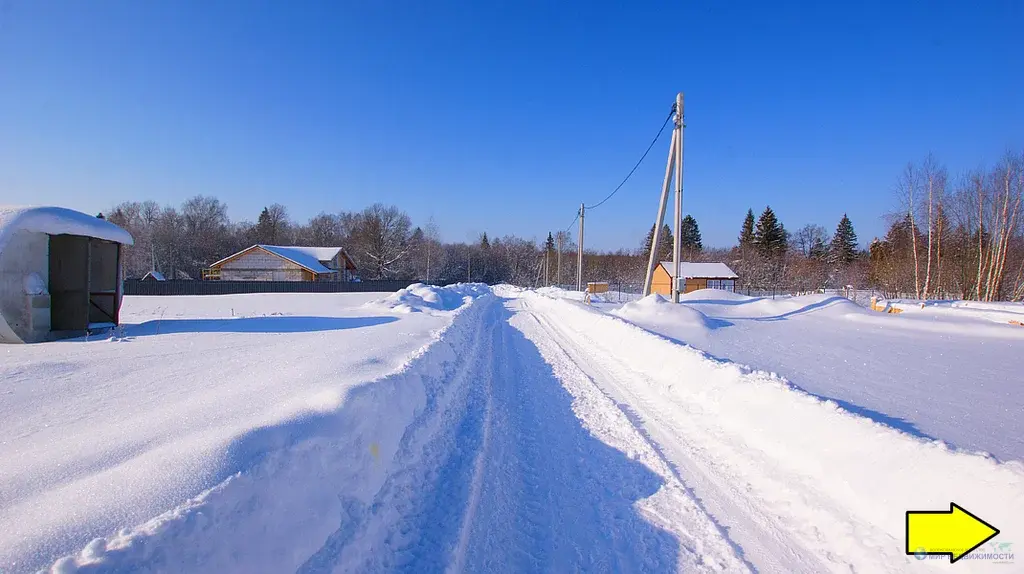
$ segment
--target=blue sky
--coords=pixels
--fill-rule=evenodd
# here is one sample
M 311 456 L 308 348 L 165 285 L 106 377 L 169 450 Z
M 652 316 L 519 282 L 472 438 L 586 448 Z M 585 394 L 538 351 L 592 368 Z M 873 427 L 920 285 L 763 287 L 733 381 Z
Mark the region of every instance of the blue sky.
M 195 194 L 215 195 L 228 204 L 232 219 L 254 219 L 264 205 L 280 201 L 301 221 L 321 211 L 355 210 L 377 201 L 400 205 L 419 223 L 433 215 L 446 240 L 464 240 L 481 232 L 541 237 L 570 223 L 580 202 L 596 203 L 624 177 L 661 124 L 677 91 L 686 92 L 685 211 L 697 217 L 707 245 L 730 245 L 748 207 L 772 206 L 790 230 L 812 222 L 833 230 L 843 212 L 849 212 L 863 244 L 884 232 L 883 213 L 894 208 L 893 185 L 904 164 L 932 152 L 954 172 L 996 161 L 1007 150 L 1024 148 L 1024 50 L 1021 45 L 1024 4 L 1013 0 L 976 2 L 600 2 L 401 0 L 393 2 L 259 1 L 96 2 L 0 0 L 0 203 L 59 204 L 95 213 L 123 200 L 153 199 L 172 206 Z M 618 196 L 588 215 L 587 244 L 599 248 L 636 247 L 654 218 L 668 142 L 666 136 Z

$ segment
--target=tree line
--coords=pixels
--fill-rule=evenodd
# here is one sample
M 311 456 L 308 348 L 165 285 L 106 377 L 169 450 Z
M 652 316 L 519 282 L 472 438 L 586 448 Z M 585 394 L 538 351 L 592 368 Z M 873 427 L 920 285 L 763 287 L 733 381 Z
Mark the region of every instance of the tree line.
M 735 246 L 705 249 L 697 220 L 690 214 L 681 219 L 681 257 L 688 261 L 719 261 L 728 263 L 739 275 L 741 289 L 805 292 L 846 287 L 879 289 L 889 296 L 991 300 L 1024 299 L 1024 155 L 1009 154 L 992 168 L 964 173 L 951 182 L 946 170 L 931 156 L 907 166 L 894 187 L 899 208 L 883 216 L 890 222 L 887 233 L 860 250 L 853 222 L 844 213 L 831 233 L 821 225 L 807 224 L 791 232 L 769 205 L 757 214 L 750 208 L 741 220 Z M 399 278 L 444 283 L 460 281 L 504 282 L 528 287 L 575 283 L 577 247 L 570 232 L 561 231 L 540 239 L 507 235 L 496 238 L 485 233 L 472 242 L 443 242 L 432 218 L 417 226 L 401 208 L 377 203 L 360 211 L 322 212 L 303 223 L 294 222 L 283 204 L 266 205 L 255 221 L 230 221 L 225 204 L 214 197 L 196 195 L 177 208 L 150 201 L 121 203 L 108 212 L 107 218 L 131 232 L 137 243 L 125 249 L 125 276 L 138 278 L 155 269 L 169 278 L 197 278 L 212 263 L 253 244 L 343 246 L 358 266 L 362 279 Z M 636 291 L 642 284 L 655 232 L 659 233 L 659 261 L 673 258 L 673 232 L 667 222 L 659 231 L 653 226 L 633 249 L 584 252 L 584 281 L 604 280 Z

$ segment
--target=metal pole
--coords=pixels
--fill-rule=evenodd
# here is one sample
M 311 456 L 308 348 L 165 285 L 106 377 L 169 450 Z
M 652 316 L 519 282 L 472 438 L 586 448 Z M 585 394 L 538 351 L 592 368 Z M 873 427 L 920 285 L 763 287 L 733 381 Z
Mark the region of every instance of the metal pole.
M 682 134 L 683 130 L 682 121 L 684 111 L 683 104 L 683 93 L 677 93 L 676 105 L 675 128 L 673 135 L 677 138 L 676 153 L 675 189 L 676 193 L 675 200 L 675 226 L 673 252 L 673 263 L 674 269 L 672 291 L 672 302 L 679 303 L 679 282 L 681 278 L 681 231 L 682 209 L 682 192 L 683 170 L 682 158 L 683 148 L 683 139 Z
M 657 257 L 659 244 L 660 230 L 663 223 L 673 171 L 676 146 L 676 142 L 674 137 L 672 137 L 666 166 L 666 170 L 658 213 L 655 225 L 648 265 L 643 290 L 643 296 L 651 295 L 653 273 L 658 264 Z
M 585 205 L 581 203 L 579 215 L 579 241 L 578 250 L 577 273 L 577 291 L 583 291 L 583 273 L 582 269 L 583 261 L 584 239 L 584 227 Z

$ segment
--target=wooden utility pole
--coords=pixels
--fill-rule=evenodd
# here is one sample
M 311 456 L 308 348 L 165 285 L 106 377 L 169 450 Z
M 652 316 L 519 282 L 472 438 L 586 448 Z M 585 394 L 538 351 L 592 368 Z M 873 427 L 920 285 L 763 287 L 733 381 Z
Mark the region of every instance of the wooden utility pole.
M 577 291 L 583 291 L 583 273 L 582 269 L 583 261 L 584 239 L 584 228 L 585 206 L 582 202 L 581 204 L 579 214 L 579 230 L 577 268 Z

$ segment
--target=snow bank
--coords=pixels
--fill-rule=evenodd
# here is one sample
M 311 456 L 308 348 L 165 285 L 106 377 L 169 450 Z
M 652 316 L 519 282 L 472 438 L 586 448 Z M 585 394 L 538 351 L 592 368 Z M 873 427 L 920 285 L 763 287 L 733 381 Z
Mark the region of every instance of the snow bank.
M 412 459 L 423 456 L 424 443 L 437 434 L 437 418 L 457 386 L 470 383 L 453 375 L 462 354 L 480 337 L 480 329 L 485 327 L 478 306 L 464 306 L 450 314 L 452 322 L 428 338 L 428 344 L 408 358 L 401 368 L 382 378 L 356 387 L 331 388 L 303 398 L 308 406 L 234 438 L 222 458 L 238 469 L 222 482 L 142 525 L 109 533 L 88 542 L 80 552 L 60 558 L 52 565 L 55 572 L 69 572 L 84 567 L 108 572 L 167 571 L 208 572 L 282 572 L 326 570 L 315 565 L 326 556 L 336 560 L 334 545 L 346 543 L 354 533 L 375 527 L 366 523 L 369 511 L 393 476 L 400 476 Z M 333 346 L 337 349 L 358 351 L 360 346 L 351 342 Z M 414 324 L 423 314 L 400 320 L 402 324 Z M 465 286 L 448 291 L 480 291 L 479 287 Z M 382 550 L 379 546 L 361 548 L 368 554 Z M 391 333 L 391 338 L 404 339 L 408 333 Z M 346 373 L 319 374 L 344 379 Z
M 939 321 L 954 322 L 964 325 L 997 323 L 1011 327 L 1019 327 L 1013 322 L 1024 322 L 1024 304 L 1007 302 L 949 301 L 931 301 L 907 300 L 890 300 L 890 305 L 899 309 L 908 317 Z
M 952 499 L 1006 532 L 996 541 L 1011 542 L 1024 528 L 1024 465 L 1016 461 L 1001 463 L 990 456 L 952 449 L 940 441 L 915 436 L 849 410 L 844 405 L 803 392 L 776 374 L 750 369 L 673 342 L 591 308 L 535 296 L 531 302 L 574 351 L 585 356 L 584 365 L 614 399 L 635 409 L 639 424 L 648 431 L 706 507 L 763 571 L 840 571 L 895 572 L 910 569 L 914 559 L 904 555 L 905 511 L 913 509 L 946 509 Z M 774 559 L 798 561 L 796 569 L 770 565 Z M 763 337 L 762 345 L 774 346 L 771 337 Z M 968 571 L 987 565 L 967 563 Z
M 377 306 L 383 307 L 399 313 L 434 312 L 451 312 L 471 302 L 476 298 L 490 292 L 490 288 L 484 283 L 460 283 L 442 287 L 417 283 L 410 286 L 371 304 Z
M 659 294 L 652 294 L 640 300 L 628 303 L 610 313 L 632 322 L 641 322 L 645 323 L 683 325 L 705 329 L 713 329 L 721 326 L 721 322 L 710 319 L 703 313 L 693 308 L 683 304 L 675 304 Z

